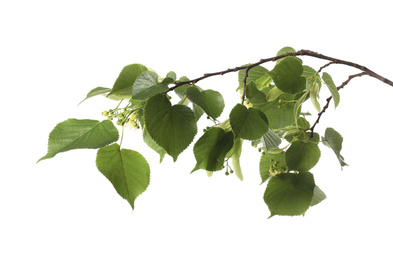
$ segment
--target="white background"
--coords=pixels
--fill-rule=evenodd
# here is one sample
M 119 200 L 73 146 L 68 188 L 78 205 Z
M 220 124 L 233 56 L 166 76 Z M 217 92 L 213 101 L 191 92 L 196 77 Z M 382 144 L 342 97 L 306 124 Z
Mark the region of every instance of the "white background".
M 146 192 L 137 199 L 134 212 L 127 202 L 119 197 L 113 187 L 95 168 L 95 150 L 80 150 L 59 154 L 55 158 L 35 164 L 46 152 L 48 135 L 56 124 L 68 118 L 88 118 L 102 120 L 101 112 L 118 104 L 99 96 L 77 106 L 89 91 L 98 86 L 111 87 L 123 66 L 133 63 L 141 63 L 164 75 L 169 71 L 192 78 L 273 56 L 284 46 L 311 50 L 364 65 L 387 78 L 393 79 L 392 63 L 391 6 L 388 1 L 206 1 L 3 1 L 0 5 L 0 63 L 1 105 L 0 234 L 0 259 L 272 259 L 392 259 L 392 210 L 391 123 L 393 88 L 367 76 L 355 79 L 341 91 L 341 103 L 336 110 L 331 106 L 315 130 L 323 134 L 325 127 L 332 127 L 344 136 L 342 155 L 350 165 L 342 171 L 332 151 L 321 146 L 322 156 L 319 164 L 312 171 L 318 184 L 328 197 L 325 201 L 309 210 L 304 217 L 274 217 L 268 220 L 269 212 L 262 198 L 266 184 L 261 185 L 258 171 L 259 153 L 246 144 L 241 160 L 245 179 L 242 183 L 233 175 L 228 177 L 219 172 L 209 179 L 202 170 L 189 175 L 195 163 L 191 147 L 180 156 L 176 165 L 168 155 L 162 164 L 158 164 L 158 155 L 141 142 L 140 132 L 128 131 L 123 144 L 124 148 L 137 150 L 147 158 L 151 167 L 151 182 Z M 225 120 L 229 111 L 239 100 L 236 93 L 237 79 L 235 74 L 199 82 L 202 88 L 220 90 L 229 101 L 221 119 Z M 326 69 L 338 85 L 357 70 L 335 65 Z M 304 63 L 318 68 L 327 62 L 304 58 Z

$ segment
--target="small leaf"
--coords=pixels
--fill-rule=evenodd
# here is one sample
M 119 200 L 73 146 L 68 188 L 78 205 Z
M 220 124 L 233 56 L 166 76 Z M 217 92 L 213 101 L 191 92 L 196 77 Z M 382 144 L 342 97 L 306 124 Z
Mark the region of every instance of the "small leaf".
M 281 152 L 276 154 L 274 153 L 268 153 L 264 155 L 262 155 L 259 164 L 259 170 L 262 181 L 262 183 L 269 179 L 269 177 L 274 176 L 281 173 L 286 170 L 287 166 L 285 162 L 285 152 Z
M 267 132 L 262 136 L 261 141 L 263 145 L 266 152 L 266 153 L 273 148 L 277 148 L 281 143 L 281 139 L 273 130 L 269 129 L 268 132 Z
M 206 90 L 202 91 L 198 89 L 198 88 L 194 86 L 191 86 L 187 88 L 186 93 L 187 98 L 192 102 L 196 104 L 202 108 L 205 112 L 206 114 L 215 119 L 216 118 L 220 116 L 223 111 L 225 104 L 224 105 L 224 100 L 222 96 L 219 92 L 212 90 Z
M 134 202 L 137 197 L 145 191 L 149 184 L 150 180 L 150 168 L 148 163 L 142 155 L 135 151 L 126 149 L 121 149 L 117 143 L 99 149 L 97 154 L 96 163 L 98 169 L 112 184 L 120 196 L 128 201 L 134 210 Z
M 133 85 L 138 76 L 143 72 L 148 70 L 146 67 L 140 64 L 132 64 L 124 67 L 121 72 L 114 84 L 112 91 L 107 95 L 109 96 L 114 95 L 114 94 L 127 97 L 131 96 L 132 90 Z
M 291 47 L 284 47 L 278 51 L 276 55 L 276 56 L 280 56 L 288 53 L 294 53 L 297 51 L 293 48 Z M 280 58 L 282 59 L 278 59 L 276 62 L 276 64 L 281 63 L 279 62 L 283 61 L 284 58 Z
M 246 80 L 246 83 L 247 85 L 251 83 L 252 82 L 256 81 L 267 74 L 269 71 L 265 68 L 261 66 L 257 66 L 248 70 L 248 76 Z M 244 88 L 245 69 L 241 70 L 239 70 L 238 77 L 239 87 L 236 89 L 239 90 Z
M 232 166 L 236 176 L 242 181 L 243 181 L 243 176 L 240 164 L 240 158 L 242 150 L 243 139 L 239 138 L 237 138 L 234 143 L 233 148 L 233 153 L 231 157 Z
M 132 98 L 136 100 L 145 100 L 157 94 L 163 93 L 167 91 L 169 88 L 168 89 L 168 84 L 162 83 L 158 83 L 158 75 L 154 72 L 148 71 L 144 71 L 138 76 L 133 85 L 132 90 Z
M 146 128 L 154 141 L 160 146 L 176 161 L 179 154 L 187 148 L 194 138 L 197 132 L 196 119 L 193 111 L 189 107 L 182 105 L 176 105 L 172 106 L 167 96 L 163 94 L 158 94 L 147 101 L 144 112 Z
M 279 96 L 283 94 L 283 90 L 282 92 L 279 88 L 276 87 L 274 87 L 270 90 L 269 91 L 266 96 L 266 100 L 269 102 L 276 100 Z
M 332 128 L 327 128 L 325 131 L 325 135 L 323 139 L 322 138 L 322 143 L 329 147 L 333 150 L 337 157 L 340 163 L 342 169 L 343 166 L 347 166 L 348 164 L 344 162 L 344 157 L 340 154 L 342 147 L 343 137 L 336 131 Z
M 80 104 L 86 100 L 90 98 L 95 96 L 104 94 L 110 92 L 111 90 L 110 88 L 98 87 L 93 89 L 87 94 L 86 98 L 79 103 Z
M 332 78 L 328 73 L 324 72 L 322 76 L 322 78 L 328 87 L 330 92 L 332 96 L 334 101 L 335 107 L 337 107 L 340 101 L 340 96 L 336 86 L 335 85 Z
M 103 120 L 102 122 L 94 120 L 87 120 L 69 119 L 58 124 L 52 131 L 49 136 L 48 151 L 46 155 L 37 161 L 53 158 L 56 154 L 74 149 L 90 148 L 91 149 L 101 148 L 118 140 L 119 134 L 117 129 L 110 120 Z
M 176 73 L 172 71 L 171 71 L 167 73 L 166 78 L 170 78 L 172 80 L 171 84 L 172 83 L 176 81 Z
M 284 92 L 292 94 L 298 93 L 304 91 L 306 87 L 306 78 L 302 77 L 303 71 L 303 67 L 301 62 L 298 58 L 294 57 L 285 57 L 281 62 L 276 65 L 269 75 L 272 77 L 274 82 L 278 88 Z
M 282 173 L 270 179 L 266 188 L 264 195 L 264 200 L 268 206 L 272 216 L 276 215 L 295 216 L 304 214 L 310 206 L 314 192 L 315 184 L 313 175 L 307 171 L 303 173 L 296 174 L 290 173 Z
M 234 137 L 232 131 L 226 132 L 222 129 L 218 127 L 213 127 L 205 132 L 199 140 L 195 143 L 193 151 L 197 162 L 196 165 L 192 171 L 193 172 L 199 169 L 204 169 L 208 171 L 216 171 L 221 170 L 225 160 L 225 156 L 231 149 L 233 145 L 234 141 Z
M 230 116 L 230 122 L 232 129 L 237 137 L 249 140 L 255 140 L 260 138 L 267 132 L 269 127 L 266 121 L 265 116 L 260 110 L 252 108 L 247 109 L 244 105 L 238 104 L 231 110 Z
M 321 153 L 319 148 L 317 144 L 313 142 L 294 141 L 288 149 L 285 154 L 285 160 L 289 169 L 289 170 L 304 171 L 304 172 L 309 170 L 315 166 L 319 160 Z
M 312 201 L 311 200 L 310 206 L 314 206 L 318 204 L 325 199 L 326 199 L 326 194 L 316 185 L 315 185 Z
M 251 82 L 246 88 L 246 96 L 249 102 L 253 104 L 257 104 L 266 102 L 266 96 L 262 91 L 258 90 L 257 86 L 256 86 L 255 82 Z

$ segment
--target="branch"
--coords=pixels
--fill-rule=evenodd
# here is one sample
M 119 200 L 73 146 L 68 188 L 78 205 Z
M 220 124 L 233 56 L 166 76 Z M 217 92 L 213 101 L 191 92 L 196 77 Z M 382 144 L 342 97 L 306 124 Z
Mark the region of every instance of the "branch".
M 327 109 L 329 106 L 332 96 L 330 96 L 330 97 L 326 99 L 326 103 L 321 112 L 318 113 L 318 116 L 315 122 L 311 128 L 310 129 L 311 133 L 310 136 L 310 140 L 313 136 L 315 127 L 319 122 L 320 119 L 322 115 Z M 338 91 L 348 84 L 353 78 L 360 77 L 364 75 L 369 75 L 365 72 L 361 72 L 361 73 L 350 75 L 346 81 L 345 81 L 338 87 L 337 88 Z

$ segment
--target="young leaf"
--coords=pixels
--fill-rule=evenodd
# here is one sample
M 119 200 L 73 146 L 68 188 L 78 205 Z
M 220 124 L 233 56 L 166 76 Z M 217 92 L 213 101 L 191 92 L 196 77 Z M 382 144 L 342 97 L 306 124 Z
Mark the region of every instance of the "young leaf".
M 167 96 L 163 94 L 159 94 L 154 96 L 147 101 L 144 112 L 146 128 L 154 141 L 160 146 L 176 161 L 179 154 L 187 148 L 194 138 L 197 132 L 196 119 L 193 111 L 189 107 L 182 105 L 176 105 L 172 106 Z
M 248 70 L 248 76 L 246 80 L 246 83 L 247 85 L 251 83 L 252 82 L 256 81 L 262 77 L 264 77 L 269 71 L 265 68 L 261 66 L 257 66 L 252 68 Z M 245 69 L 241 70 L 239 70 L 238 77 L 239 86 L 238 86 L 237 90 L 245 88 L 244 87 Z
M 278 147 L 281 143 L 281 138 L 272 130 L 270 129 L 262 136 L 261 141 L 263 145 L 266 152 L 267 153 L 268 153 L 270 149 Z
M 225 156 L 231 149 L 233 145 L 234 141 L 234 134 L 230 131 L 226 132 L 222 129 L 218 127 L 213 127 L 205 132 L 201 138 L 195 143 L 193 151 L 197 162 L 196 165 L 192 171 L 193 172 L 199 169 L 204 169 L 208 171 L 216 171 L 221 170 L 224 163 Z
M 189 100 L 195 104 L 196 104 L 202 108 L 206 113 L 206 114 L 215 119 L 216 118 L 220 116 L 223 111 L 225 104 L 224 105 L 224 100 L 222 96 L 219 92 L 212 90 L 206 90 L 202 91 L 198 89 L 198 88 L 194 86 L 189 86 L 186 91 L 186 95 Z
M 321 154 L 320 150 L 318 146 L 315 142 L 294 141 L 288 149 L 285 154 L 285 160 L 289 169 L 290 170 L 294 170 L 304 172 L 309 170 L 315 166 L 319 160 Z
M 243 181 L 243 176 L 240 164 L 240 158 L 242 150 L 243 139 L 239 138 L 237 138 L 234 143 L 233 148 L 233 153 L 231 157 L 232 166 L 236 176 L 242 181 Z
M 144 71 L 137 77 L 133 85 L 132 90 L 132 98 L 136 100 L 145 100 L 157 94 L 159 94 L 165 92 L 169 89 L 168 84 L 162 83 L 158 83 L 158 75 L 154 72 L 148 71 Z
M 230 123 L 233 131 L 234 131 L 236 138 L 238 137 L 249 140 L 255 140 L 260 138 L 267 132 L 269 127 L 266 121 L 265 116 L 260 110 L 252 108 L 247 109 L 244 105 L 238 104 L 231 110 L 230 116 Z
M 117 129 L 110 120 L 105 120 L 101 122 L 96 120 L 87 120 L 69 119 L 58 124 L 52 131 L 49 136 L 48 147 L 48 153 L 37 162 L 54 157 L 56 154 L 74 149 L 90 148 L 91 149 L 100 148 L 118 140 L 119 134 Z
M 264 195 L 264 199 L 271 213 L 271 217 L 275 215 L 295 216 L 304 214 L 310 206 L 313 197 L 315 185 L 313 174 L 307 172 L 297 174 L 289 173 L 282 173 L 270 179 L 266 188 Z
M 132 64 L 124 67 L 121 72 L 114 84 L 112 90 L 108 95 L 108 96 L 115 95 L 128 97 L 131 96 L 132 90 L 133 85 L 138 76 L 143 72 L 148 70 L 146 67 L 140 64 Z
M 340 101 L 340 96 L 336 86 L 335 85 L 332 78 L 328 73 L 324 72 L 322 76 L 322 78 L 328 87 L 330 92 L 332 96 L 334 101 L 335 107 L 337 107 Z
M 259 170 L 262 181 L 262 183 L 269 179 L 269 177 L 274 176 L 280 174 L 284 171 L 285 171 L 287 167 L 285 161 L 285 152 L 281 152 L 276 154 L 268 153 L 264 155 L 262 155 L 260 161 L 259 166 Z
M 303 67 L 301 62 L 298 58 L 294 57 L 285 57 L 281 62 L 277 64 L 274 68 L 269 74 L 272 78 L 277 87 L 284 92 L 292 94 L 298 93 L 304 91 L 306 87 L 306 79 L 302 75 L 303 71 Z
M 319 105 L 318 99 L 318 95 L 320 87 L 318 83 L 316 82 L 314 82 L 311 87 L 310 90 L 310 98 L 312 103 L 314 107 L 317 111 L 318 113 L 321 112 L 320 103 Z
M 284 47 L 278 51 L 276 55 L 277 56 L 283 55 L 287 53 L 294 53 L 297 51 L 294 48 L 290 47 Z M 276 62 L 276 64 L 281 63 L 279 62 L 283 61 L 284 58 L 280 58 L 282 59 L 278 59 Z
M 336 131 L 332 128 L 327 128 L 325 131 L 325 135 L 322 141 L 322 143 L 329 147 L 333 150 L 337 157 L 340 163 L 341 167 L 348 165 L 344 162 L 344 158 L 343 157 L 340 153 L 342 148 L 343 137 Z
M 266 100 L 269 102 L 276 100 L 279 96 L 283 94 L 283 90 L 282 92 L 279 88 L 276 87 L 273 87 L 266 95 Z
M 310 206 L 314 206 L 318 204 L 325 199 L 326 199 L 326 194 L 316 185 L 315 185 L 312 201 L 311 200 Z
M 110 88 L 98 87 L 93 89 L 87 94 L 87 95 L 85 99 L 81 101 L 78 105 L 85 101 L 86 100 L 92 97 L 103 94 L 110 92 L 111 90 Z
M 150 168 L 148 163 L 142 155 L 135 151 L 126 149 L 121 149 L 117 143 L 99 149 L 97 153 L 96 164 L 99 171 L 112 183 L 118 194 L 129 202 L 134 210 L 134 202 L 137 197 L 145 191 L 149 184 L 150 180 Z

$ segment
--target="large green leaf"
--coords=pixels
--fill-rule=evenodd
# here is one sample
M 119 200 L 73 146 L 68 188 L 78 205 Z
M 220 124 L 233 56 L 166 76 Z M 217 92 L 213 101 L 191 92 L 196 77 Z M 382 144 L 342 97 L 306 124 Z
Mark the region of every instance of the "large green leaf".
M 204 169 L 211 172 L 221 170 L 224 163 L 225 156 L 231 149 L 233 145 L 234 141 L 234 134 L 230 131 L 226 132 L 222 129 L 218 127 L 213 127 L 205 132 L 199 140 L 195 143 L 193 151 L 197 162 L 196 165 L 192 171 L 193 172 L 199 169 Z
M 315 142 L 294 141 L 288 149 L 285 154 L 285 160 L 289 169 L 289 170 L 304 171 L 308 171 L 316 165 L 319 160 L 321 154 L 320 150 L 318 146 Z
M 220 116 L 223 111 L 225 104 L 224 105 L 224 100 L 222 96 L 219 92 L 212 90 L 206 90 L 202 91 L 196 87 L 195 86 L 191 86 L 187 88 L 186 93 L 187 98 L 192 102 L 200 107 L 204 110 L 206 114 L 215 119 L 216 118 Z
M 282 173 L 270 179 L 266 188 L 264 195 L 264 199 L 271 213 L 271 217 L 275 215 L 295 216 L 304 214 L 310 206 L 313 197 L 315 185 L 314 179 L 312 173 L 307 172 L 297 174 L 289 173 Z
M 158 83 L 158 76 L 155 72 L 149 71 L 144 71 L 137 77 L 133 85 L 132 90 L 132 98 L 138 100 L 145 100 L 157 94 L 166 92 L 169 88 L 168 89 L 168 84 L 164 83 Z
M 325 135 L 322 140 L 322 143 L 329 147 L 333 150 L 337 157 L 341 166 L 342 167 L 347 165 L 349 164 L 345 163 L 344 158 L 340 153 L 342 148 L 343 137 L 336 131 L 332 128 L 327 128 L 325 131 Z
M 260 138 L 267 132 L 269 127 L 264 114 L 260 110 L 252 108 L 248 108 L 241 104 L 237 104 L 232 110 L 230 114 L 230 122 L 232 129 L 237 137 L 249 140 L 255 140 Z
M 49 136 L 48 147 L 48 151 L 46 155 L 40 159 L 38 161 L 54 157 L 56 154 L 74 149 L 89 148 L 91 149 L 100 148 L 118 140 L 119 134 L 117 129 L 110 120 L 105 120 L 101 122 L 96 120 L 87 120 L 69 119 L 58 124 L 52 131 Z
M 340 96 L 336 86 L 335 85 L 332 78 L 328 73 L 324 72 L 322 76 L 323 81 L 325 82 L 328 87 L 330 92 L 332 96 L 334 101 L 335 107 L 337 107 L 340 101 Z
M 259 170 L 262 181 L 262 183 L 269 179 L 269 177 L 274 176 L 281 173 L 286 170 L 287 167 L 285 161 L 285 154 L 286 153 L 283 152 L 279 153 L 268 153 L 264 155 L 262 155 L 260 161 L 259 166 Z
M 105 94 L 111 91 L 111 89 L 110 88 L 98 87 L 93 89 L 87 94 L 86 98 L 79 103 L 80 104 L 86 100 L 92 97 L 99 95 Z
M 129 202 L 134 210 L 134 202 L 137 197 L 145 191 L 149 184 L 150 180 L 150 168 L 148 163 L 142 155 L 135 151 L 126 149 L 121 149 L 117 143 L 99 149 L 97 154 L 96 163 L 98 170 L 112 183 L 118 194 Z
M 301 62 L 298 58 L 289 56 L 285 58 L 275 66 L 273 70 L 269 74 L 272 78 L 277 87 L 284 92 L 293 94 L 301 92 L 305 90 L 306 86 L 306 78 L 302 76 L 303 72 L 303 67 Z
M 193 111 L 189 107 L 182 105 L 176 105 L 172 106 L 167 96 L 163 94 L 158 94 L 147 101 L 144 112 L 144 116 L 146 128 L 153 140 L 167 152 L 176 161 L 179 154 L 187 148 L 194 138 L 197 132 L 196 119 Z
M 148 70 L 146 67 L 140 64 L 132 64 L 124 67 L 115 82 L 111 92 L 107 95 L 109 96 L 113 95 L 129 97 L 131 96 L 132 90 L 133 85 L 138 76 L 143 72 Z

